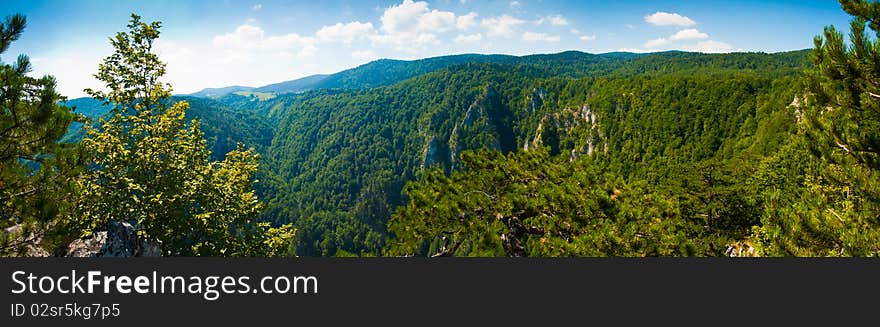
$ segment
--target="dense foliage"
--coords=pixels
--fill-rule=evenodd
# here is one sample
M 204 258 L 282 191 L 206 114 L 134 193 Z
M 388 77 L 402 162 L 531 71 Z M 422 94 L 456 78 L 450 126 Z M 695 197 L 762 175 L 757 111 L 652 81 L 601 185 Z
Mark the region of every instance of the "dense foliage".
M 456 55 L 411 61 L 381 60 L 331 75 L 319 75 L 258 88 L 242 87 L 207 89 L 192 96 L 170 96 L 170 87 L 157 81 L 165 67 L 149 49 L 159 27 L 134 20 L 130 31 L 111 40 L 118 51 L 100 67 L 98 78 L 107 83 L 111 93 L 93 92 L 96 99 L 75 99 L 65 103 L 93 122 L 73 125 L 62 143 L 57 142 L 75 116 L 59 103 L 50 80 L 24 77 L 26 61 L 2 68 L 15 84 L 3 87 L 3 127 L 41 140 L 22 147 L 6 136 L 2 176 L 3 226 L 59 226 L 89 233 L 111 217 L 135 222 L 144 234 L 162 241 L 167 255 L 278 255 L 288 250 L 308 256 L 387 255 L 458 256 L 719 256 L 723 255 L 872 256 L 880 254 L 880 83 L 879 4 L 866 1 L 842 0 L 843 9 L 854 16 L 849 41 L 832 26 L 816 39 L 816 49 L 781 53 L 700 54 L 675 51 L 649 54 L 568 52 L 517 57 L 500 55 Z M 16 24 L 14 17 L 4 25 L 4 47 L 16 37 L 6 37 Z M 25 193 L 6 185 L 39 185 Z M 72 195 L 82 201 L 52 201 Z
M 309 255 L 332 255 L 336 253 L 378 254 L 387 234 L 384 226 L 394 207 L 410 201 L 401 191 L 406 182 L 420 179 L 423 169 L 435 167 L 448 174 L 461 169 L 460 155 L 467 150 L 492 149 L 506 153 L 528 151 L 543 147 L 555 158 L 590 160 L 592 165 L 630 185 L 654 185 L 650 193 L 672 198 L 682 221 L 702 220 L 703 232 L 715 238 L 700 254 L 722 254 L 726 242 L 741 239 L 760 218 L 759 201 L 746 181 L 762 157 L 778 149 L 795 129 L 794 108 L 788 106 L 799 88 L 800 69 L 806 66 L 806 51 L 773 55 L 753 54 L 710 55 L 666 53 L 645 57 L 624 57 L 615 72 L 599 77 L 568 78 L 555 76 L 576 53 L 561 53 L 551 73 L 533 69 L 540 64 L 497 64 L 471 63 L 442 69 L 386 87 L 355 91 L 315 91 L 297 95 L 279 120 L 278 130 L 268 151 L 267 182 L 263 191 L 269 205 L 266 218 L 279 223 L 294 221 L 299 229 L 298 253 Z M 421 214 L 397 215 L 406 226 L 428 218 Z M 631 76 L 627 66 L 637 63 L 652 72 Z M 688 68 L 694 61 L 704 63 L 698 71 Z M 553 56 L 540 56 L 541 62 L 552 61 Z M 741 64 L 750 68 L 733 70 Z M 590 77 L 590 70 L 578 74 Z M 730 215 L 748 215 L 740 219 Z

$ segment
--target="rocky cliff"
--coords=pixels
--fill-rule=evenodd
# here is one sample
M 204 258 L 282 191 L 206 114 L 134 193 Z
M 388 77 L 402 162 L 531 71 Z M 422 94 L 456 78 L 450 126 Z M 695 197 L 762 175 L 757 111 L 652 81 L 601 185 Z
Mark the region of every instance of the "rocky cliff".
M 545 115 L 540 122 L 532 141 L 524 143 L 523 150 L 543 146 L 550 147 L 552 154 L 558 154 L 566 151 L 570 151 L 570 161 L 582 155 L 592 155 L 597 149 L 607 153 L 607 145 L 604 134 L 600 127 L 597 116 L 587 103 L 579 108 L 566 108 L 560 111 Z

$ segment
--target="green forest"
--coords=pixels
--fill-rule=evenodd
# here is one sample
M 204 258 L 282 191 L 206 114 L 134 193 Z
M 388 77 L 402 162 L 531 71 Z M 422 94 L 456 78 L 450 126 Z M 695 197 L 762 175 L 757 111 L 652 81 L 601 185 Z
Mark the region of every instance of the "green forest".
M 348 70 L 255 88 L 231 87 L 181 95 L 163 80 L 166 66 L 154 48 L 163 26 L 134 14 L 124 30 L 109 38 L 113 51 L 93 73 L 105 88 L 87 91 L 89 98 L 67 99 L 57 93 L 53 76 L 31 77 L 32 64 L 27 56 L 0 61 L 0 256 L 64 256 L 68 244 L 122 221 L 135 227 L 139 238 L 158 243 L 164 256 L 380 256 L 477 257 L 830 256 L 879 256 L 880 248 L 880 2 L 841 0 L 842 9 L 853 17 L 846 31 L 830 26 L 816 36 L 813 49 L 789 52 L 708 54 L 676 51 L 637 54 L 621 52 L 594 54 L 575 51 L 523 56 L 463 54 L 409 61 L 382 59 Z M 27 30 L 27 17 L 12 14 L 0 26 L 0 56 Z

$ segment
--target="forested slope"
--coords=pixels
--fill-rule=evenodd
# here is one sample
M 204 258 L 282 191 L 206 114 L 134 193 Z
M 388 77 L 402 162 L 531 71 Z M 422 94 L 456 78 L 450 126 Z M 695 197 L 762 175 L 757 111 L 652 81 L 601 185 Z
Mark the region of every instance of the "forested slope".
M 197 118 L 208 142 L 208 146 L 215 159 L 224 157 L 228 152 L 235 149 L 238 142 L 261 151 L 270 144 L 274 133 L 274 128 L 264 114 L 258 110 L 258 106 L 241 105 L 235 106 L 226 104 L 207 98 L 184 96 L 174 96 L 168 102 L 186 101 L 190 104 L 190 108 L 186 113 L 186 120 Z M 110 110 L 110 106 L 105 106 L 98 100 L 91 98 L 77 98 L 63 103 L 72 109 L 74 113 L 80 114 L 91 120 L 94 125 L 102 118 L 106 118 Z M 63 142 L 71 143 L 80 141 L 85 135 L 81 123 L 74 122 L 62 139 Z M 246 97 L 242 97 L 245 104 L 250 104 Z
M 789 53 L 709 55 L 673 52 L 642 56 L 597 56 L 574 52 L 512 59 L 505 57 L 503 63 L 469 63 L 448 67 L 384 87 L 352 90 L 317 90 L 298 95 L 284 108 L 274 139 L 264 158 L 261 194 L 270 206 L 265 217 L 275 222 L 296 222 L 298 253 L 306 255 L 380 254 L 387 236 L 386 223 L 394 208 L 410 200 L 401 191 L 405 182 L 422 179 L 425 170 L 439 169 L 446 175 L 468 166 L 459 159 L 463 152 L 485 148 L 502 152 L 545 151 L 554 158 L 568 162 L 585 161 L 627 183 L 642 183 L 674 192 L 691 187 L 693 195 L 675 204 L 692 216 L 707 220 L 711 210 L 747 210 L 760 205 L 753 200 L 704 198 L 707 188 L 733 197 L 745 195 L 738 189 L 762 157 L 775 151 L 794 130 L 794 109 L 788 106 L 799 91 L 800 72 L 806 65 L 806 51 Z M 711 229 L 719 240 L 700 249 L 699 254 L 719 254 L 727 242 L 740 238 L 759 217 L 751 213 L 719 231 L 700 223 L 704 233 Z M 743 208 L 716 208 L 720 201 L 743 203 Z M 424 213 L 407 218 L 409 224 L 437 213 Z M 719 175 L 711 181 L 693 176 L 704 172 Z M 720 186 L 715 179 L 728 183 Z
M 460 55 L 412 61 L 381 60 L 343 72 L 310 80 L 310 91 L 262 96 L 245 92 L 231 93 L 211 98 L 183 97 L 192 107 L 187 116 L 198 118 L 215 157 L 220 158 L 239 142 L 255 147 L 262 156 L 256 189 L 268 207 L 262 218 L 277 224 L 292 222 L 297 226 L 296 252 L 301 255 L 431 254 L 443 251 L 443 238 L 472 241 L 470 228 L 466 234 L 448 233 L 460 226 L 437 223 L 427 230 L 412 229 L 427 220 L 445 217 L 441 210 L 458 209 L 444 214 L 461 215 L 487 209 L 485 199 L 468 208 L 474 195 L 493 191 L 492 202 L 501 205 L 507 192 L 520 192 L 525 185 L 497 179 L 525 173 L 562 173 L 552 185 L 536 184 L 534 194 L 570 183 L 601 188 L 606 197 L 619 192 L 642 195 L 615 198 L 621 206 L 642 207 L 647 197 L 666 215 L 669 249 L 648 240 L 652 249 L 630 245 L 623 250 L 583 244 L 564 253 L 575 255 L 722 254 L 728 244 L 743 239 L 762 216 L 762 197 L 749 181 L 762 163 L 788 143 L 796 128 L 796 108 L 789 104 L 803 91 L 802 72 L 808 64 L 807 51 L 780 53 L 703 54 L 680 52 L 648 54 L 613 53 L 596 55 L 572 51 L 555 54 L 518 57 L 495 55 Z M 502 230 L 476 244 L 456 248 L 456 255 L 563 255 L 512 249 L 510 242 L 532 242 L 531 237 L 507 235 Z M 424 198 L 438 178 L 469 196 L 455 198 Z M 654 211 L 630 214 L 633 225 L 584 225 L 592 228 L 631 228 L 634 233 L 656 217 Z M 89 117 L 99 117 L 103 110 L 93 100 L 79 99 L 69 102 Z M 481 168 L 512 165 L 525 169 L 500 176 L 478 174 Z M 539 212 L 554 219 L 577 212 L 581 220 L 596 213 L 557 208 Z M 567 200 L 586 204 L 600 200 L 592 191 Z M 633 235 L 617 235 L 618 242 L 634 242 Z M 544 199 L 553 208 L 563 199 Z M 502 205 L 515 209 L 522 203 L 514 202 Z M 405 184 L 422 180 L 405 191 Z M 74 128 L 67 139 L 76 139 Z M 542 239 L 552 239 L 547 231 Z

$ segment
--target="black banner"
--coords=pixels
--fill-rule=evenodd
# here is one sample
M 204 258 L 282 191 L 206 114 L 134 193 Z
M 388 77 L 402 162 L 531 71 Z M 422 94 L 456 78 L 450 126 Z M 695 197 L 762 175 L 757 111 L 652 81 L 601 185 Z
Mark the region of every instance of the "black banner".
M 776 259 L 427 259 L 416 258 L 346 259 L 314 258 L 278 259 L 169 258 L 107 259 L 55 258 L 51 259 L 0 259 L 3 312 L 1 326 L 181 325 L 186 324 L 227 326 L 263 322 L 333 326 L 349 323 L 372 325 L 435 325 L 468 326 L 483 323 L 495 326 L 506 324 L 547 326 L 568 322 L 577 324 L 692 323 L 703 325 L 738 323 L 761 326 L 771 321 L 789 324 L 799 321 L 840 325 L 872 317 L 878 306 L 880 260 Z

